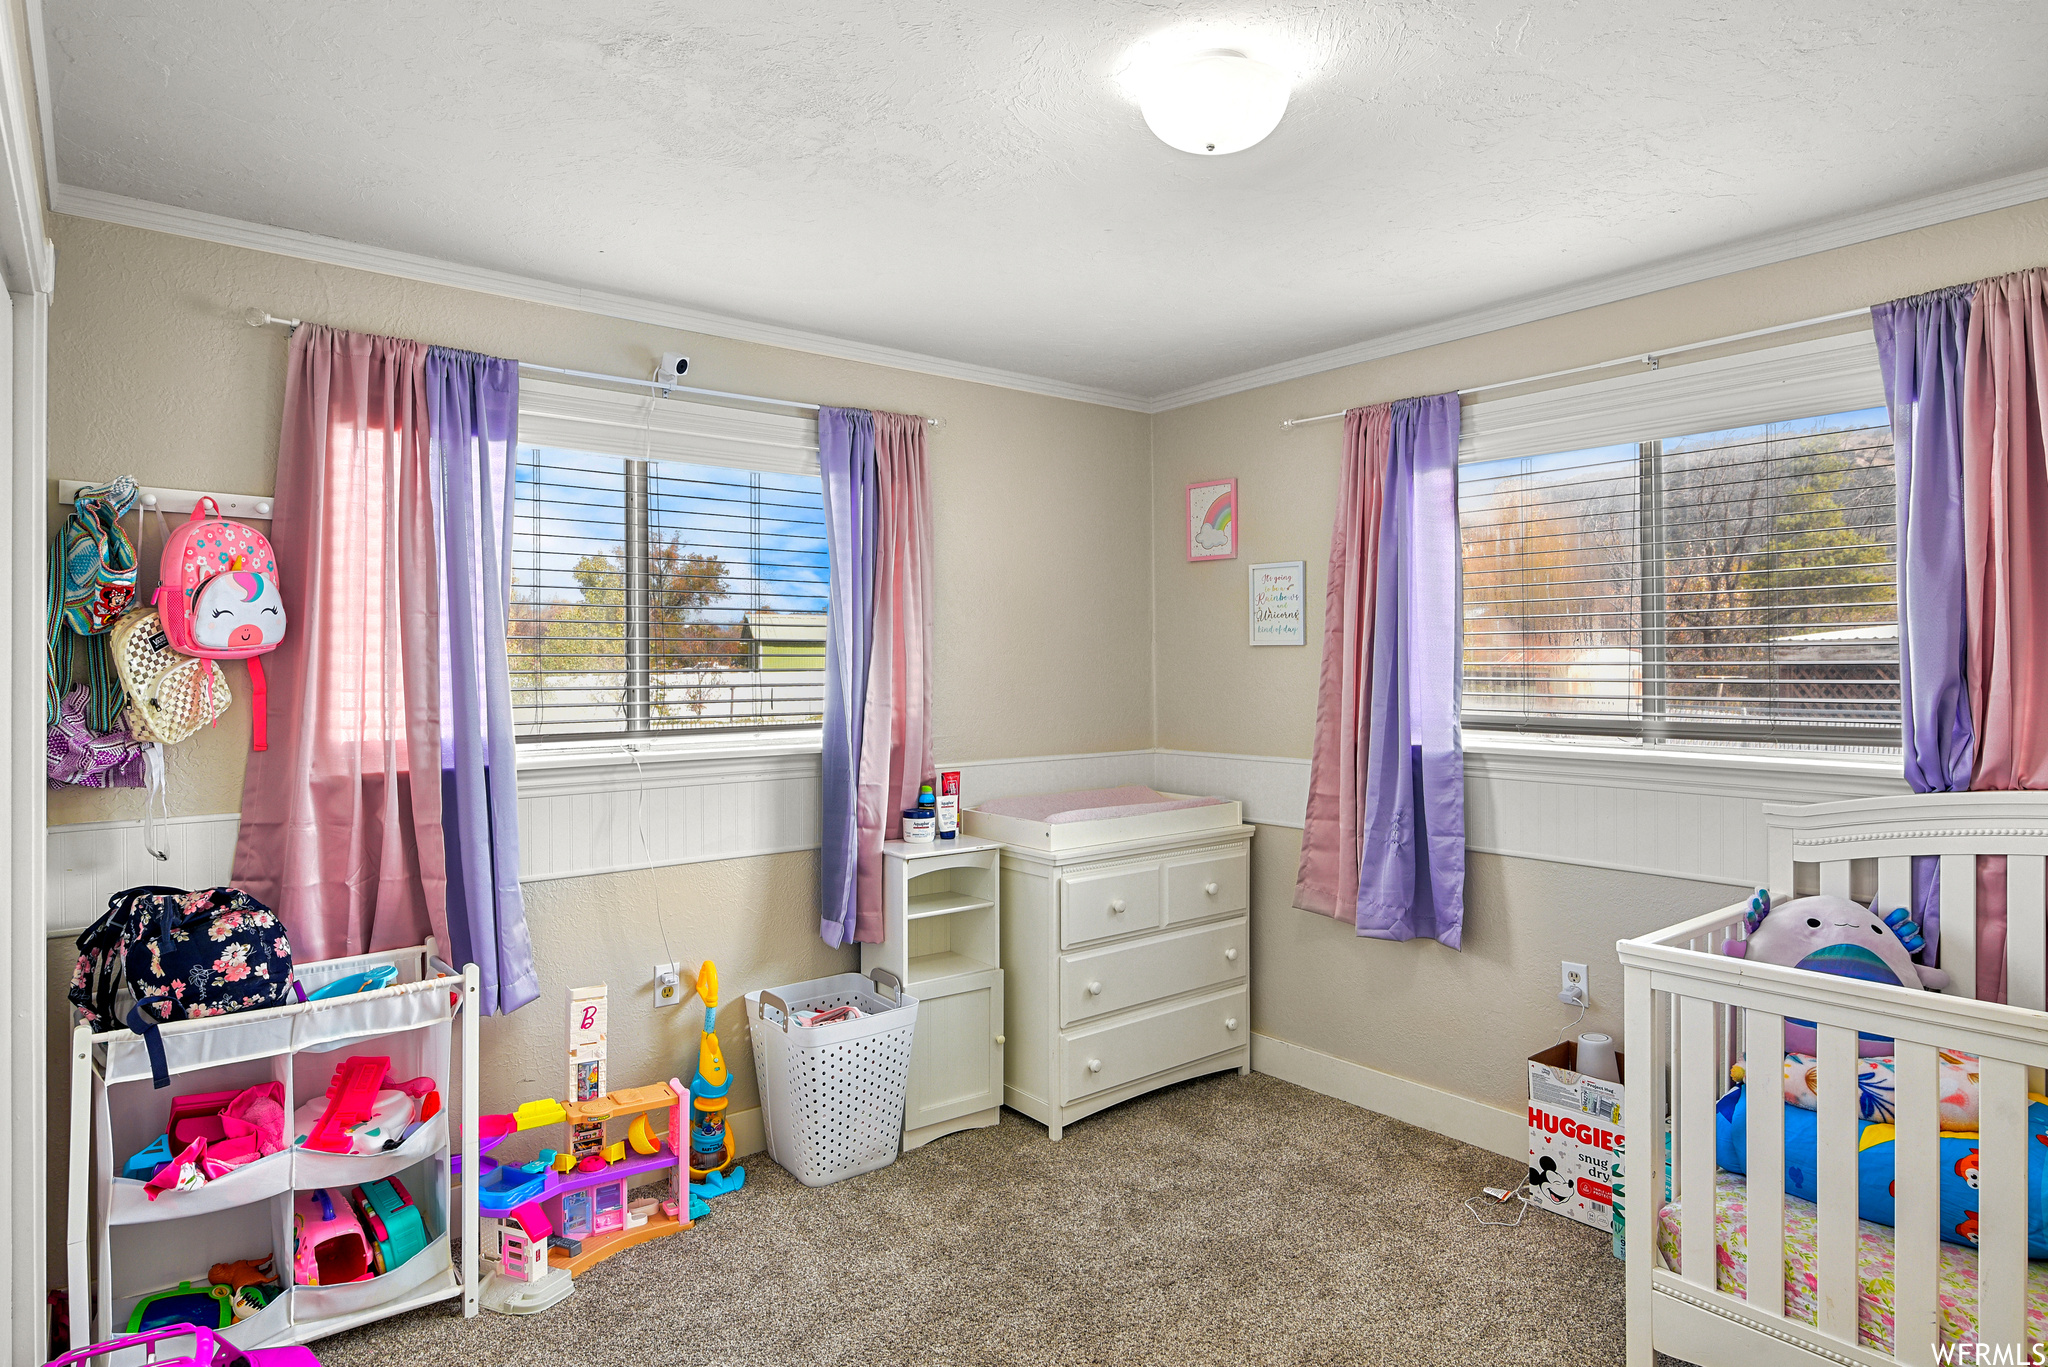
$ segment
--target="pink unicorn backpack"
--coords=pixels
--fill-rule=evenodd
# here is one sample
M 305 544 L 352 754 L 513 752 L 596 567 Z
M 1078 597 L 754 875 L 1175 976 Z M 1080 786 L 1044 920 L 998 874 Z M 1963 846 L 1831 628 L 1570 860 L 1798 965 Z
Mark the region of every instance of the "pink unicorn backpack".
M 185 655 L 213 659 L 246 659 L 249 671 L 254 716 L 252 742 L 255 751 L 267 750 L 267 690 L 259 656 L 274 649 L 282 641 L 287 624 L 274 552 L 266 537 L 242 523 L 223 519 L 212 497 L 201 497 L 187 521 L 172 531 L 165 540 L 155 602 L 170 648 Z

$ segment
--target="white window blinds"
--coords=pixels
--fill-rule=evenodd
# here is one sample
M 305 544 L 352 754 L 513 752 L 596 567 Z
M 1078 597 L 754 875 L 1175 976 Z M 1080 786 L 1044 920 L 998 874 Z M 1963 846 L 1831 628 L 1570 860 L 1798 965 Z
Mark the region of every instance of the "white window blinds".
M 822 715 L 827 563 L 813 421 L 550 386 L 522 401 L 522 444 L 517 452 L 509 652 L 515 728 L 523 740 L 818 726 Z
M 1464 723 L 1472 728 L 1641 740 L 1893 748 L 1898 742 L 1898 604 L 1890 427 L 1870 333 L 1855 333 L 1468 407 L 1460 447 L 1458 510 L 1464 543 Z
M 1768 356 L 1721 367 L 1757 382 L 1726 394 L 1725 410 L 1769 419 L 1680 434 L 1669 428 L 1637 428 L 1627 440 L 1549 452 L 1486 456 L 1571 429 L 1559 398 L 1539 395 L 1553 411 L 1538 422 L 1481 424 L 1459 473 L 1465 597 L 1465 724 L 1472 727 L 1642 739 L 1837 746 L 1897 746 L 1899 718 L 1893 459 L 1887 413 L 1870 405 L 1804 417 L 1780 412 L 1784 403 L 1870 397 L 1876 370 L 1837 364 L 1857 354 L 1837 341 L 1832 348 L 1781 349 L 1826 357 L 1835 373 L 1774 385 Z M 1706 411 L 1703 377 L 1692 375 L 1684 394 L 1591 413 L 1581 429 L 1612 438 L 1616 421 L 1658 422 Z M 1657 390 L 1648 382 L 1634 386 L 1638 399 Z

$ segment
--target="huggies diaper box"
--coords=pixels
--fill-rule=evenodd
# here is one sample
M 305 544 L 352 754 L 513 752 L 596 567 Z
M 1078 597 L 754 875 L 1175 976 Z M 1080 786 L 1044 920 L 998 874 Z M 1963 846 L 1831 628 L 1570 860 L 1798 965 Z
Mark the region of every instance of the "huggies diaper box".
M 1529 1174 L 1533 1204 L 1607 1232 L 1610 1228 L 1618 1139 L 1622 1132 L 1623 1085 L 1576 1072 L 1576 1041 L 1566 1041 L 1529 1057 Z M 1618 1070 L 1625 1079 L 1625 1062 L 1617 1055 Z

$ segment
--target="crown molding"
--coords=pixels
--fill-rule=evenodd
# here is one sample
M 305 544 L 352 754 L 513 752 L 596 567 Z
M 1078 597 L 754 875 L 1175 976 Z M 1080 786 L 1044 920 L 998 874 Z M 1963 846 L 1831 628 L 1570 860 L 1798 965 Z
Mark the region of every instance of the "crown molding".
M 1213 380 L 1153 398 L 1145 411 L 1155 414 L 1225 396 L 1743 271 L 2048 198 L 2048 167 L 1742 241 L 1583 282 L 1440 321 L 1387 333 L 1361 342 Z
M 690 309 L 680 304 L 538 279 L 56 183 L 51 186 L 52 209 L 59 213 L 634 321 L 1142 413 L 1158 414 L 1217 398 L 2005 208 L 2048 198 L 2048 167 L 1750 239 L 1583 282 L 1147 398 Z
M 662 300 L 576 286 L 182 208 L 69 185 L 52 184 L 52 207 L 57 213 L 604 316 L 1129 411 L 1150 412 L 1147 399 L 1134 395 L 966 363 L 807 331 L 709 313 Z

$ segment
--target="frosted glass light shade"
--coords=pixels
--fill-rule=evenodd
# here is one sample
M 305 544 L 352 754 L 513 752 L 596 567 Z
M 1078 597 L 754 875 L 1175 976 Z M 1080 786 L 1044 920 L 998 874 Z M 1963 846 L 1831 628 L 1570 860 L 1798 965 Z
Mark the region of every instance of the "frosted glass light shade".
M 1163 69 L 1152 78 L 1139 103 L 1150 130 L 1171 147 L 1198 155 L 1226 155 L 1254 146 L 1271 133 L 1285 113 L 1289 98 L 1288 79 L 1279 69 L 1236 52 L 1209 52 Z

